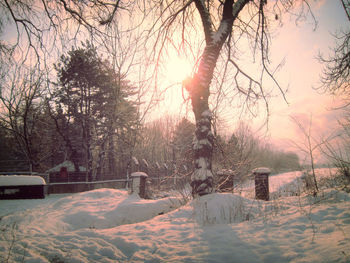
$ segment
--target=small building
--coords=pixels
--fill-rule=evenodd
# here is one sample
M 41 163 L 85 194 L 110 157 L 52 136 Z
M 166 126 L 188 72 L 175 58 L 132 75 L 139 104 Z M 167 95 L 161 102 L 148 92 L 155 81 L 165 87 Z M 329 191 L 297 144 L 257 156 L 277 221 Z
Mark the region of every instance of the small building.
M 66 182 L 82 182 L 86 181 L 86 168 L 82 166 L 79 166 L 79 172 L 75 171 L 75 167 L 73 163 L 73 162 L 67 160 L 48 170 L 46 172 L 49 176 L 49 182 L 51 183 Z

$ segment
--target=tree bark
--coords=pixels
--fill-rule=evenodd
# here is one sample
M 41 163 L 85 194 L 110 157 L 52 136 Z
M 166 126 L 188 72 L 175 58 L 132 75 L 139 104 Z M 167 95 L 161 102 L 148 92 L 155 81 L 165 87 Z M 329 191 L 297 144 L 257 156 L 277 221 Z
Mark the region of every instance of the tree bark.
M 219 53 L 217 48 L 207 47 L 204 52 L 198 71 L 193 78 L 184 84 L 190 95 L 193 111 L 195 116 L 196 126 L 195 134 L 193 143 L 194 163 L 194 172 L 191 178 L 192 196 L 196 197 L 212 193 L 214 189 L 212 169 L 212 157 L 214 136 L 211 130 L 212 126 L 211 123 L 212 117 L 208 101 L 210 92 L 209 89 L 214 70 Z
M 205 36 L 206 44 L 197 72 L 192 79 L 188 79 L 183 83 L 190 95 L 191 101 L 196 123 L 196 129 L 193 143 L 194 161 L 194 172 L 191 179 L 192 194 L 194 198 L 200 196 L 212 193 L 214 190 L 212 167 L 212 160 L 214 136 L 211 130 L 212 126 L 211 122 L 212 116 L 209 106 L 210 84 L 213 77 L 213 73 L 222 47 L 232 30 L 234 20 L 238 17 L 238 15 L 243 8 L 250 0 L 239 0 L 235 2 L 231 0 L 224 1 L 221 21 L 217 31 L 213 31 L 213 25 L 208 8 L 205 6 L 204 1 L 196 0 L 195 3 L 201 18 Z

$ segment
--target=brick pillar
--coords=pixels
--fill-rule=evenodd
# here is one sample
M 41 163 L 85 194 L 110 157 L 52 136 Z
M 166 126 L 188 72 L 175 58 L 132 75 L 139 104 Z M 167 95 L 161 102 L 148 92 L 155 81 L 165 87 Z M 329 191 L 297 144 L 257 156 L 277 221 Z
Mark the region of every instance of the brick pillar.
M 261 167 L 253 170 L 253 174 L 255 178 L 255 198 L 261 200 L 268 201 L 269 199 L 269 182 L 268 178 L 271 172 L 269 168 Z
M 132 182 L 132 186 L 131 190 L 133 194 L 134 193 L 138 194 L 141 198 L 145 198 L 146 194 L 146 180 L 148 176 L 146 173 L 142 172 L 135 172 L 131 174 Z

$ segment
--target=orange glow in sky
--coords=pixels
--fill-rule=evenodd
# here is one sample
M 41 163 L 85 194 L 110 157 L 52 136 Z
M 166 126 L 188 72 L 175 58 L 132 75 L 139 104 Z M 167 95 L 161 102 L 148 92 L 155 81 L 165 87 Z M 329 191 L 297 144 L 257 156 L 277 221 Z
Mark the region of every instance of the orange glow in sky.
M 176 54 L 172 54 L 169 58 L 168 61 L 165 66 L 164 76 L 170 84 L 170 85 L 180 83 L 185 79 L 191 75 L 192 69 L 193 67 L 187 59 Z

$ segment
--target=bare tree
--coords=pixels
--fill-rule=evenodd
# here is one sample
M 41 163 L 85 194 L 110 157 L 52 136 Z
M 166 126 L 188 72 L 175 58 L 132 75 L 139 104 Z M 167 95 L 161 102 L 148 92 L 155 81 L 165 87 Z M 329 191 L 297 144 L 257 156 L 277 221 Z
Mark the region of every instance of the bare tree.
M 332 94 L 345 96 L 347 103 L 349 103 L 350 93 L 350 31 L 348 27 L 333 35 L 336 41 L 336 46 L 331 50 L 332 54 L 327 58 L 320 54 L 318 58 L 324 65 L 323 73 L 321 77 L 322 88 L 326 91 Z M 350 0 L 340 0 L 348 19 L 349 24 L 350 22 Z
M 315 155 L 316 151 L 320 150 L 320 148 L 323 143 L 322 141 L 318 142 L 314 137 L 312 133 L 312 114 L 309 119 L 309 122 L 306 127 L 302 122 L 295 117 L 291 117 L 292 121 L 296 124 L 303 137 L 303 141 L 295 142 L 297 141 L 291 141 L 292 143 L 297 149 L 306 154 L 306 156 L 310 159 L 310 163 L 314 188 L 314 195 L 317 195 L 318 190 L 319 192 L 315 171 Z
M 322 142 L 322 146 L 321 148 L 322 152 L 333 165 L 337 168 L 340 173 L 350 180 L 350 123 L 350 119 L 347 112 L 345 117 L 342 120 L 338 121 L 340 128 L 336 129 L 331 135 L 326 138 L 323 138 Z
M 121 155 L 118 161 L 126 163 L 129 168 L 132 161 L 132 157 L 136 154 L 135 149 L 141 138 L 139 135 L 142 129 L 143 124 L 147 115 L 158 102 L 155 98 L 155 88 L 147 82 L 146 70 L 147 66 L 142 63 L 144 59 L 144 40 L 143 32 L 137 32 L 134 30 L 129 30 L 130 27 L 138 27 L 131 25 L 134 23 L 130 17 L 123 16 L 123 23 L 117 20 L 101 22 L 103 24 L 109 24 L 105 29 L 104 34 L 99 34 L 97 40 L 94 36 L 96 42 L 100 44 L 100 48 L 101 52 L 106 54 L 119 79 L 117 81 L 121 86 L 123 79 L 128 78 L 129 84 L 135 87 L 129 95 L 137 108 L 137 119 L 131 129 L 129 129 L 125 135 L 125 129 L 118 129 L 118 139 L 125 147 L 118 148 L 118 154 Z M 120 117 L 117 113 L 113 120 L 118 120 Z M 125 24 L 128 24 L 128 30 L 125 29 Z M 148 95 L 152 99 L 145 100 Z M 106 139 L 111 137 L 105 135 Z
M 2 126 L 9 131 L 15 139 L 19 148 L 26 158 L 30 166 L 31 172 L 34 166 L 38 166 L 41 161 L 48 157 L 48 153 L 45 144 L 44 138 L 38 139 L 40 137 L 39 132 L 43 135 L 45 131 L 40 131 L 39 126 L 43 127 L 41 123 L 43 121 L 43 101 L 42 101 L 44 81 L 44 76 L 38 72 L 38 68 L 30 69 L 26 69 L 23 67 L 16 67 L 14 71 L 9 71 L 5 81 L 0 83 L 1 92 L 0 93 L 0 121 Z
M 324 64 L 321 80 L 322 85 L 320 89 L 343 99 L 345 103 L 342 108 L 346 112 L 344 117 L 339 123 L 341 127 L 340 132 L 332 135 L 328 138 L 323 140 L 322 151 L 328 158 L 338 169 L 345 177 L 349 178 L 350 174 L 349 161 L 349 120 L 348 107 L 350 103 L 350 36 L 349 23 L 348 27 L 342 29 L 338 32 L 334 34 L 335 42 L 336 42 L 335 47 L 331 50 L 331 54 L 328 58 L 320 54 L 318 57 L 319 61 Z M 348 20 L 350 24 L 350 0 L 340 0 Z
M 0 20 L 3 28 L 10 27 L 11 31 L 11 36 L 15 36 L 12 41 L 1 41 L 1 47 L 5 46 L 6 50 L 0 50 L 6 53 L 11 52 L 16 58 L 17 62 L 35 61 L 45 65 L 51 59 L 53 54 L 59 53 L 60 44 L 67 44 L 70 42 L 80 42 L 80 37 L 92 33 L 96 35 L 104 33 L 99 31 L 97 26 L 99 23 L 96 19 L 101 20 L 100 15 L 103 9 L 108 9 L 109 3 L 102 1 L 71 1 L 61 0 L 57 1 L 43 0 L 36 1 L 26 0 L 13 1 L 5 0 L 0 2 L 1 16 Z
M 172 159 L 172 143 L 176 125 L 179 121 L 173 116 L 166 115 L 161 118 L 145 124 L 142 130 L 139 135 L 140 137 L 136 145 L 135 150 L 135 156 L 140 160 L 144 158 L 148 161 L 153 164 L 157 162 L 160 164 L 169 163 Z
M 322 149 L 322 153 L 326 155 L 327 157 L 332 163 L 339 171 L 339 172 L 347 178 L 350 179 L 350 156 L 348 147 L 349 143 L 349 138 L 347 138 L 348 135 L 343 135 L 331 141 L 327 140 L 324 141 Z
M 157 38 L 154 44 L 156 62 L 161 58 L 162 52 L 168 45 L 174 43 L 168 37 L 173 34 L 177 26 L 180 33 L 181 44 L 185 45 L 191 38 L 188 32 L 200 29 L 204 36 L 204 44 L 192 77 L 184 81 L 183 85 L 188 92 L 191 102 L 196 122 L 196 131 L 193 145 L 195 169 L 192 175 L 192 193 L 194 197 L 213 192 L 212 156 L 214 135 L 211 130 L 213 117 L 209 105 L 209 98 L 211 94 L 210 86 L 215 74 L 215 69 L 218 61 L 222 61 L 220 56 L 225 56 L 223 78 L 230 72 L 227 68 L 231 66 L 235 71 L 233 82 L 233 88 L 239 94 L 244 94 L 246 101 L 255 101 L 262 98 L 267 102 L 263 87 L 263 81 L 266 75 L 271 78 L 277 87 L 282 90 L 274 77 L 272 72 L 268 69 L 269 57 L 268 53 L 269 39 L 267 30 L 268 24 L 266 9 L 274 13 L 274 18 L 278 17 L 283 12 L 293 7 L 293 1 L 278 1 L 268 6 L 266 1 L 231 0 L 221 1 L 197 1 L 193 0 L 181 2 L 175 1 L 168 4 L 163 2 L 157 3 L 160 7 L 158 10 L 162 17 L 152 25 L 159 26 L 156 34 Z M 259 77 L 251 76 L 240 67 L 236 58 L 236 48 L 241 38 L 252 40 L 253 48 L 252 56 L 256 57 L 254 52 L 260 53 L 259 60 L 261 64 L 261 73 Z M 308 6 L 307 2 L 301 1 L 302 5 Z M 243 14 L 247 14 L 247 21 Z
M 158 70 L 164 56 L 172 45 L 178 50 L 183 50 L 183 52 L 196 53 L 191 37 L 194 32 L 201 32 L 204 41 L 199 44 L 201 50 L 196 64 L 193 71 L 193 76 L 183 82 L 183 86 L 188 92 L 196 122 L 196 131 L 193 145 L 195 170 L 192 176 L 192 193 L 194 197 L 203 195 L 213 192 L 212 156 L 213 150 L 213 143 L 212 122 L 213 116 L 209 106 L 209 100 L 211 93 L 211 83 L 214 78 L 220 78 L 216 75 L 221 73 L 215 71 L 218 61 L 223 61 L 224 70 L 221 75 L 223 79 L 234 70 L 233 86 L 236 94 L 244 94 L 246 102 L 250 103 L 263 98 L 267 104 L 267 96 L 262 85 L 267 75 L 277 87 L 284 93 L 273 75 L 273 71 L 268 68 L 269 60 L 269 44 L 270 40 L 268 34 L 269 14 L 272 14 L 272 19 L 278 19 L 283 13 L 294 7 L 295 1 L 286 0 L 278 1 L 268 5 L 266 1 L 234 0 L 218 1 L 189 0 L 168 2 L 160 1 L 143 1 L 138 6 L 141 13 L 146 14 L 146 20 L 151 22 L 151 26 L 147 31 L 145 46 L 152 48 L 148 61 L 154 63 L 155 68 L 153 77 L 157 78 Z M 258 76 L 249 74 L 239 66 L 239 61 L 236 55 L 236 49 L 243 38 L 253 45 L 251 56 L 261 64 L 261 72 Z M 113 20 L 115 10 L 119 8 L 116 4 L 111 15 L 100 23 L 105 24 Z M 305 1 L 300 1 L 301 10 L 309 10 L 309 4 Z
M 219 152 L 216 156 L 216 165 L 223 169 L 217 173 L 217 182 L 216 189 L 220 191 L 232 191 L 234 186 L 232 182 L 240 183 L 247 179 L 247 177 L 251 172 L 256 161 L 258 147 L 259 149 L 260 140 L 254 136 L 254 134 L 249 126 L 245 122 L 240 122 L 238 126 L 227 142 L 218 140 L 216 140 L 216 147 Z

